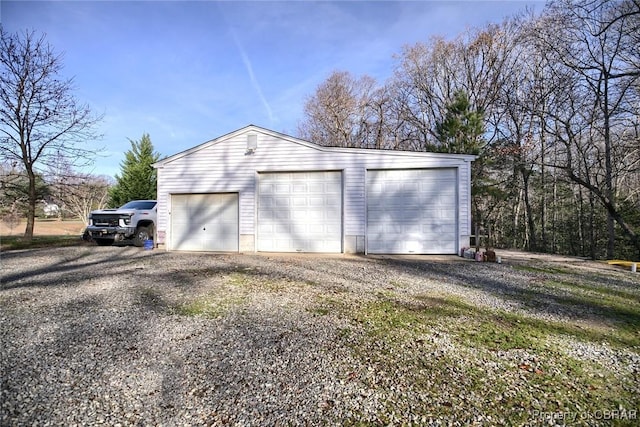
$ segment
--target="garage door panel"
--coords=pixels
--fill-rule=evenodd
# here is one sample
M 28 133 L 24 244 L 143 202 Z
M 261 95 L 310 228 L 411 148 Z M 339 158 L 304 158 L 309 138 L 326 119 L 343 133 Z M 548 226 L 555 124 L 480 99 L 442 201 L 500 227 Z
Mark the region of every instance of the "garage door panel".
M 271 201 L 270 205 L 275 207 L 278 208 L 285 208 L 289 207 L 291 201 L 287 198 L 279 197 L 275 197 L 271 199 Z
M 329 199 L 322 197 L 312 196 L 308 198 L 308 203 L 309 207 L 314 208 L 321 208 L 325 206 L 331 205 L 331 200 L 327 200 Z
M 429 224 L 420 224 L 420 233 L 431 234 L 436 233 L 441 235 L 444 234 L 451 235 L 455 235 L 455 227 L 451 226 L 434 223 Z
M 342 207 L 342 204 L 341 193 L 336 193 L 336 194 L 325 196 L 323 200 L 326 207 L 332 207 L 334 211 L 340 211 Z
M 367 251 L 371 253 L 455 253 L 457 243 L 457 174 L 455 169 L 417 169 L 415 170 L 370 170 L 367 174 Z
M 262 173 L 259 178 L 258 217 L 258 251 L 299 252 L 341 252 L 342 220 L 342 178 L 340 172 L 293 172 L 289 173 Z M 275 204 L 270 202 L 274 198 L 278 199 Z M 278 186 L 272 186 L 275 181 Z
M 224 194 L 184 194 L 171 196 L 171 248 L 175 250 L 212 251 L 238 251 L 238 194 Z
M 290 206 L 296 208 L 302 208 L 306 207 L 309 203 L 306 197 L 302 196 L 295 196 L 290 199 L 290 203 L 287 203 L 286 207 Z
M 321 236 L 328 232 L 327 227 L 321 224 L 312 224 L 308 226 L 307 231 L 309 234 Z
M 290 213 L 288 210 L 282 209 L 270 212 L 270 215 L 267 216 L 267 218 L 273 218 L 274 220 L 287 221 L 290 219 Z
M 257 226 L 258 233 L 274 233 L 275 225 L 273 224 L 258 224 L 258 228 Z
M 311 194 L 325 194 L 326 192 L 326 187 L 324 183 L 320 182 L 310 182 L 308 188 L 308 193 Z
M 291 188 L 291 192 L 295 194 L 297 193 L 306 194 L 307 192 L 307 185 L 304 183 L 294 183 Z
M 263 206 L 271 208 L 275 206 L 276 204 L 274 199 L 273 198 L 265 197 L 261 197 L 259 200 L 259 204 Z

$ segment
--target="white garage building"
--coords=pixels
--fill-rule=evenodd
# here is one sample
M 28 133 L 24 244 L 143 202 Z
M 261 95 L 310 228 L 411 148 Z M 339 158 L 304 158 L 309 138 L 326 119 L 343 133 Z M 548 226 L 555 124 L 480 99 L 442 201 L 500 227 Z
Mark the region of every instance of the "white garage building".
M 398 254 L 455 254 L 464 246 L 469 246 L 470 224 L 470 166 L 475 156 L 467 155 L 324 147 L 256 126 L 251 125 L 161 160 L 155 164 L 158 174 L 158 206 L 157 243 L 169 250 L 251 252 L 304 252 Z

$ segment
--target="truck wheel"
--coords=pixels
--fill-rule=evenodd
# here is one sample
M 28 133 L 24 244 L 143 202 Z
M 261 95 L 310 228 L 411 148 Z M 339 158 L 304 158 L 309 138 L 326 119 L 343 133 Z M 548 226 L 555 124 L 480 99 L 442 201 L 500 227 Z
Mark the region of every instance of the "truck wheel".
M 98 238 L 93 240 L 97 241 L 96 242 L 98 246 L 109 246 L 113 244 L 114 240 L 112 239 L 102 239 Z
M 153 240 L 152 233 L 149 227 L 146 227 L 142 226 L 137 228 L 136 234 L 134 238 L 134 242 L 135 246 L 140 247 L 144 245 L 145 240 Z

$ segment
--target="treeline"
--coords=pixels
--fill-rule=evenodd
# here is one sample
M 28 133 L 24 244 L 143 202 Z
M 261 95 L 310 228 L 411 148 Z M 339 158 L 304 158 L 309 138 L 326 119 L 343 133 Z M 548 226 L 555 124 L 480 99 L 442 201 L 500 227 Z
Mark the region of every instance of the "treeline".
M 35 216 L 66 218 L 72 218 L 87 222 L 89 213 L 93 210 L 108 207 L 118 207 L 131 200 L 140 199 L 155 199 L 157 191 L 157 174 L 152 164 L 159 160 L 160 154 L 156 152 L 149 135 L 145 132 L 140 140 L 129 140 L 131 147 L 125 154 L 124 159 L 121 163 L 121 172 L 114 177 L 78 172 L 64 156 L 53 157 L 49 159 L 47 171 L 35 173 Z M 29 182 L 23 168 L 18 167 L 17 163 L 0 162 L 0 220 L 6 223 L 17 223 L 29 214 Z
M 64 158 L 60 158 L 60 162 L 56 164 L 51 164 L 46 171 L 34 173 L 35 186 L 34 191 L 36 203 L 33 211 L 35 216 L 78 219 L 86 222 L 89 211 L 106 205 L 110 188 L 113 184 L 113 178 L 106 176 L 100 176 L 76 171 Z M 29 210 L 29 185 L 28 178 L 23 169 L 14 164 L 0 163 L 0 220 L 6 223 L 17 223 L 27 217 Z
M 397 56 L 395 73 L 384 85 L 367 76 L 358 77 L 344 71 L 334 72 L 306 101 L 304 118 L 298 129 L 299 136 L 322 145 L 478 154 L 473 166 L 473 220 L 480 234 L 488 235 L 487 244 L 496 247 L 509 247 L 598 258 L 640 258 L 640 0 L 575 2 L 564 0 L 549 3 L 539 15 L 529 13 L 465 33 L 452 40 L 436 38 L 405 47 Z

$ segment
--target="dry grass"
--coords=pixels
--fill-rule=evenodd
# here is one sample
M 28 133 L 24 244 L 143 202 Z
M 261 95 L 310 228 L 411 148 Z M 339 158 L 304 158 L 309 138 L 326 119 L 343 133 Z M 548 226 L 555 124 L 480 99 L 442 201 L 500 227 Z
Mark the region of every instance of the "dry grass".
M 80 236 L 85 228 L 85 224 L 81 221 L 77 220 L 66 220 L 62 221 L 57 219 L 37 219 L 34 228 L 34 236 Z M 12 229 L 6 221 L 0 221 L 0 236 L 22 236 L 26 227 L 26 220 L 22 219 Z

